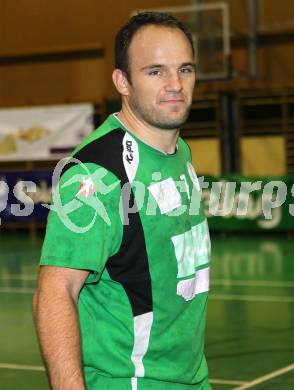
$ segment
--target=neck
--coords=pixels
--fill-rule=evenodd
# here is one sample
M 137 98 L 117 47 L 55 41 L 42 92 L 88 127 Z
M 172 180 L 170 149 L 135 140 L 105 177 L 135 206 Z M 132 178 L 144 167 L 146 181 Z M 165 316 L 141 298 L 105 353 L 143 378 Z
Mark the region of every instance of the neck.
M 127 128 L 142 141 L 147 144 L 154 148 L 159 150 L 167 154 L 171 154 L 175 153 L 176 149 L 176 145 L 179 134 L 179 129 L 170 130 L 170 129 L 165 130 L 163 129 L 157 128 L 148 124 L 141 119 L 136 116 L 129 108 L 124 105 L 118 115 L 118 119 L 123 123 L 123 125 Z

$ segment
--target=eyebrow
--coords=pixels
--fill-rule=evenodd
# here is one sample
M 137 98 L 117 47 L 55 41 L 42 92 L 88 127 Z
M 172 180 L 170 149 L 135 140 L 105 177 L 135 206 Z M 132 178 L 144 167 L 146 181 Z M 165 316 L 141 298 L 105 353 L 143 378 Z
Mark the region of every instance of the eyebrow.
M 140 69 L 141 71 L 150 70 L 156 68 L 162 68 L 166 67 L 166 65 L 160 64 L 153 64 L 145 66 Z M 187 63 L 182 63 L 179 68 L 189 66 L 196 70 L 196 66 L 195 63 L 191 62 L 185 62 Z

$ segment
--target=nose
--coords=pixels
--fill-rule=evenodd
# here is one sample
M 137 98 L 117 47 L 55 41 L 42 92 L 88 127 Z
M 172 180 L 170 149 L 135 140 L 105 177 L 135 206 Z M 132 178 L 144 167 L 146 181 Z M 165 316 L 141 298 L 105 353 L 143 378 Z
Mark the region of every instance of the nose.
M 171 72 L 168 76 L 166 84 L 166 91 L 171 92 L 180 92 L 182 89 L 182 84 L 180 76 L 178 72 Z

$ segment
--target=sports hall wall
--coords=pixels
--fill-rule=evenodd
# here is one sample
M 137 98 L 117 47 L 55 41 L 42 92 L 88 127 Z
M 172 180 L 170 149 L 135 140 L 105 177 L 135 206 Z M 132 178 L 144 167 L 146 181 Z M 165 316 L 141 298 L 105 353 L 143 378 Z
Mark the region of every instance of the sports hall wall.
M 248 16 L 246 0 L 229 0 L 230 14 L 233 76 L 230 80 L 198 83 L 195 92 L 194 112 L 201 118 L 201 107 L 211 113 L 209 120 L 189 122 L 183 134 L 191 146 L 198 171 L 215 175 L 232 171 L 246 175 L 282 175 L 292 171 L 294 166 L 292 154 L 294 83 L 294 6 L 292 0 L 282 0 L 283 5 L 275 0 L 258 0 L 258 11 L 257 77 L 253 79 L 248 76 Z M 4 107 L 79 102 L 91 102 L 108 111 L 106 102 L 118 99 L 111 81 L 111 73 L 113 66 L 113 42 L 116 31 L 135 9 L 140 9 L 191 4 L 193 2 L 181 0 L 136 0 L 99 2 L 95 0 L 75 1 L 66 0 L 46 2 L 42 0 L 17 1 L 1 0 L 0 5 L 0 106 Z M 239 140 L 234 147 L 237 161 L 234 168 L 227 168 L 223 131 L 224 125 L 222 98 L 234 94 L 235 131 Z M 211 151 L 209 160 L 205 150 Z M 207 0 L 197 3 L 210 3 Z
M 0 105 L 8 105 L 30 103 L 22 100 L 30 96 L 30 90 L 36 86 L 23 80 L 34 70 L 27 65 L 26 70 L 16 64 L 8 70 L 4 65 L 4 59 L 15 57 L 21 59 L 22 55 L 62 52 L 95 48 L 103 48 L 102 63 L 94 70 L 90 61 L 76 64 L 66 77 L 65 65 L 61 63 L 56 67 L 52 65 L 46 77 L 60 93 L 55 97 L 61 99 L 62 87 L 66 90 L 64 99 L 72 99 L 72 92 L 77 95 L 73 98 L 84 98 L 94 97 L 98 99 L 116 96 L 110 77 L 113 61 L 113 40 L 116 32 L 132 11 L 139 9 L 191 4 L 191 1 L 179 0 L 127 0 L 123 2 L 111 0 L 106 3 L 95 0 L 73 1 L 65 0 L 46 2 L 42 0 L 17 1 L 1 0 L 0 5 L 0 55 L 1 59 L 0 84 Z M 248 84 L 245 77 L 248 59 L 247 55 L 246 38 L 248 30 L 247 0 L 229 0 L 233 50 L 232 57 L 233 67 L 244 76 L 239 78 L 233 87 L 245 89 L 251 87 L 286 88 L 294 85 L 293 69 L 294 65 L 294 8 L 292 0 L 282 0 L 282 4 L 274 0 L 258 0 L 258 32 L 260 36 L 258 46 L 258 82 Z M 48 91 L 44 90 L 39 93 L 38 99 L 45 101 Z M 82 78 L 83 68 L 89 69 L 88 78 Z M 71 75 L 71 82 L 76 84 L 70 92 L 68 83 Z M 26 97 L 19 91 L 22 86 L 28 92 Z M 96 92 L 94 93 L 89 82 L 92 77 Z M 208 90 L 218 88 L 218 83 L 214 86 L 208 85 Z M 42 82 L 41 76 L 37 75 L 35 82 Z M 207 0 L 201 3 L 216 2 Z M 16 82 L 11 85 L 12 79 Z M 45 63 L 43 69 L 46 73 Z M 49 91 L 50 97 L 53 92 Z

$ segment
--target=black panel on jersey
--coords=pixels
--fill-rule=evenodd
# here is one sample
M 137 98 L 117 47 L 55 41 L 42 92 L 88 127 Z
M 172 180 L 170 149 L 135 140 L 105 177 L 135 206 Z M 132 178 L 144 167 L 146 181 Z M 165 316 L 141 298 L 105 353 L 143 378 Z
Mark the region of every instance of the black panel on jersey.
M 128 224 L 124 224 L 122 243 L 118 253 L 108 259 L 106 267 L 111 278 L 116 281 L 122 284 L 130 301 L 134 317 L 152 311 L 152 299 L 151 280 L 143 228 L 141 220 L 138 212 L 128 214 Z M 86 145 L 73 156 L 83 163 L 92 163 L 97 164 L 112 172 L 121 182 L 121 188 L 125 185 L 129 185 L 128 179 L 123 162 L 123 139 L 125 132 L 121 129 L 116 129 Z M 133 190 L 123 191 L 123 195 L 129 194 L 128 199 L 122 200 L 130 209 L 134 204 L 135 200 Z M 71 167 L 76 163 L 70 163 L 63 169 L 63 174 Z

